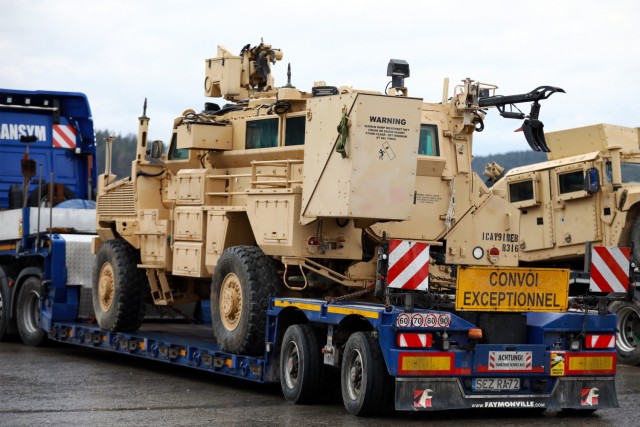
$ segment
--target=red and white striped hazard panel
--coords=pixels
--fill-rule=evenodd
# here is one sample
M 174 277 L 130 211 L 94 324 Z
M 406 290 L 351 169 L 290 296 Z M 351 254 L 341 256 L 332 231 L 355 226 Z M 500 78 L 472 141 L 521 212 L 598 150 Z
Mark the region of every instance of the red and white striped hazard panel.
M 53 146 L 58 148 L 62 148 L 75 149 L 76 145 L 76 132 L 73 126 L 66 125 L 53 125 Z
M 594 349 L 615 348 L 615 335 L 587 335 L 585 340 L 586 348 Z
M 431 347 L 433 338 L 431 334 L 423 333 L 401 333 L 397 335 L 397 341 L 398 347 L 405 348 L 424 348 Z
M 396 288 L 410 290 L 428 290 L 429 261 L 429 246 L 427 243 L 404 240 L 390 240 L 389 245 L 388 284 L 389 288 Z
M 593 246 L 591 254 L 590 285 L 589 290 L 592 292 L 626 292 L 629 280 L 630 248 L 622 247 L 611 247 Z

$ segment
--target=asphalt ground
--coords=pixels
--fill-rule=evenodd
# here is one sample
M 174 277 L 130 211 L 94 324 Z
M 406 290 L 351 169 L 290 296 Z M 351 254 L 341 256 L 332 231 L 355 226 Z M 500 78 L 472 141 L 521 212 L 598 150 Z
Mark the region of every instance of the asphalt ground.
M 174 426 L 373 426 L 419 425 L 518 426 L 590 426 L 594 425 L 636 426 L 640 424 L 640 367 L 619 365 L 616 383 L 620 409 L 602 409 L 593 414 L 579 416 L 555 410 L 548 410 L 542 414 L 519 410 L 450 411 L 426 413 L 408 413 L 398 412 L 383 418 L 371 419 L 354 417 L 345 411 L 338 393 L 324 398 L 322 403 L 311 405 L 293 405 L 285 402 L 278 384 L 263 385 L 166 364 L 93 349 L 57 344 L 39 348 L 28 347 L 15 340 L 0 343 L 0 426 L 54 425 L 59 426 L 147 426 L 167 425 Z

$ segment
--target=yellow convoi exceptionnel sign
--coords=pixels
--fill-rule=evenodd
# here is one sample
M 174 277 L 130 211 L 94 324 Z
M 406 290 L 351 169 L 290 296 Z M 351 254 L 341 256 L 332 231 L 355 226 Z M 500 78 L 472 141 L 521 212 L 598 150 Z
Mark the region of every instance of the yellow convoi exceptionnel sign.
M 540 311 L 562 312 L 568 309 L 569 269 L 529 268 L 468 267 L 458 269 L 456 296 L 456 309 L 460 310 L 517 312 Z

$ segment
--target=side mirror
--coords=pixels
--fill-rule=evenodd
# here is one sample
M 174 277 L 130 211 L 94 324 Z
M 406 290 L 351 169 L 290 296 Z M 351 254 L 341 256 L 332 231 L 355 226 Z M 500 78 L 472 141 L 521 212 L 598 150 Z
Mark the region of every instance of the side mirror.
M 160 159 L 162 156 L 164 148 L 163 146 L 163 142 L 160 140 L 156 140 L 151 143 L 150 150 L 148 153 L 152 159 Z
M 599 173 L 598 169 L 594 168 L 589 168 L 585 173 L 585 190 L 590 194 L 594 194 L 600 190 L 600 180 Z

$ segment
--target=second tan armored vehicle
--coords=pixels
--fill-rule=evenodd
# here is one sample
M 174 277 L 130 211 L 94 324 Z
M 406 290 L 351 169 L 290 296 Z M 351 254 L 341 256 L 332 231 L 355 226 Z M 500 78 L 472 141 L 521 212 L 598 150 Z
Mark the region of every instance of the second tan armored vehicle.
M 605 124 L 601 124 L 547 133 L 547 143 L 551 150 L 547 155 L 549 161 L 512 169 L 493 186 L 494 190 L 504 191 L 512 205 L 521 211 L 519 248 L 521 261 L 535 263 L 564 263 L 578 269 L 582 269 L 586 242 L 601 246 L 628 246 L 633 244 L 635 258 L 640 260 L 640 128 L 630 128 Z
M 118 179 L 108 172 L 99 177 L 96 252 L 93 301 L 100 327 L 110 330 L 134 330 L 142 323 L 144 303 L 150 294 L 153 304 L 165 306 L 210 299 L 214 333 L 223 350 L 239 353 L 261 352 L 264 346 L 265 315 L 270 297 L 279 294 L 309 297 L 367 297 L 379 277 L 376 271 L 377 249 L 387 239 L 407 239 L 430 244 L 431 265 L 428 286 L 451 287 L 455 282 L 455 265 L 510 266 L 518 265 L 519 210 L 489 190 L 471 168 L 472 134 L 483 128 L 484 108 L 533 101 L 532 116 L 524 123 L 534 144 L 543 146 L 537 115 L 540 101 L 560 89 L 545 86 L 523 95 L 495 97 L 495 87 L 465 79 L 450 96 L 447 84 L 441 102 L 427 103 L 409 96 L 403 80 L 410 75 L 406 61 L 391 60 L 386 74 L 393 80 L 387 93 L 330 86 L 318 81 L 307 93 L 288 84 L 275 88 L 270 69 L 284 54 L 264 43 L 254 47 L 246 46 L 237 56 L 220 46 L 217 57 L 206 60 L 204 86 L 207 97 L 222 97 L 231 103 L 221 107 L 209 102 L 203 111 L 188 110 L 175 120 L 167 155 L 162 156 L 162 142 L 148 140 L 148 116 L 139 117 L 138 152 L 129 178 Z

